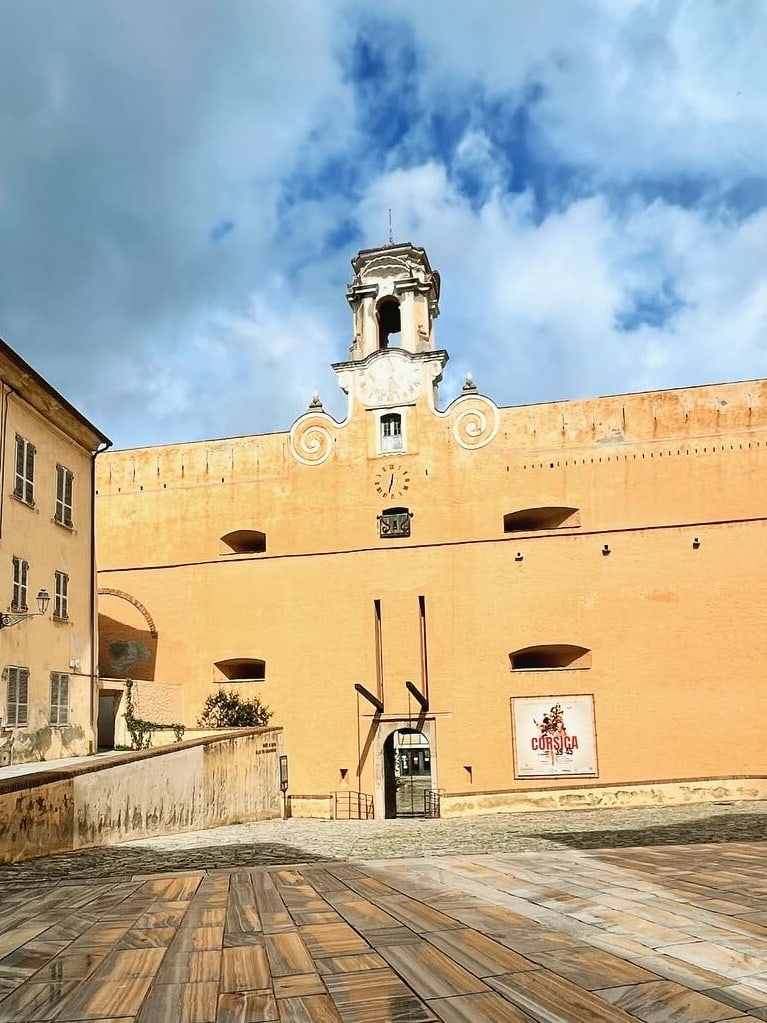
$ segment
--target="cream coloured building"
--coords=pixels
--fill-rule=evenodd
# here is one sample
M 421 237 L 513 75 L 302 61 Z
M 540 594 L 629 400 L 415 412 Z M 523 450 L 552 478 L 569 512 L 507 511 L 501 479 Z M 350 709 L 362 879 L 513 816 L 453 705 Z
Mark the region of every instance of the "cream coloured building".
M 102 710 L 114 714 L 108 679 L 139 678 L 147 716 L 165 710 L 193 726 L 206 696 L 222 685 L 260 696 L 284 728 L 293 814 L 400 814 L 469 812 L 676 801 L 766 795 L 762 724 L 767 706 L 760 670 L 767 653 L 767 582 L 761 569 L 767 541 L 767 381 L 759 380 L 501 409 L 470 377 L 456 399 L 443 406 L 438 388 L 448 355 L 437 345 L 440 281 L 423 248 L 395 244 L 357 254 L 347 297 L 352 312 L 351 349 L 334 368 L 349 405 L 343 422 L 334 421 L 317 397 L 286 432 L 110 452 L 97 461 Z
M 96 676 L 94 493 L 95 457 L 110 441 L 6 344 L 0 341 L 0 470 L 3 476 L 0 497 L 0 570 L 4 592 L 0 599 L 0 660 L 3 686 L 0 690 L 0 763 L 46 760 L 92 752 L 95 746 Z

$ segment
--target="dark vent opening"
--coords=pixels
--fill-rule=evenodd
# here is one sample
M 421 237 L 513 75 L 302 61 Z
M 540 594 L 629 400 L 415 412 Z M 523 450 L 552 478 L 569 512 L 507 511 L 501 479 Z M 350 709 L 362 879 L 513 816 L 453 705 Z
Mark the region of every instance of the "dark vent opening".
M 262 553 L 266 551 L 266 534 L 260 531 L 245 529 L 239 529 L 231 532 L 221 537 L 222 543 L 229 548 L 228 552 L 240 554 L 251 553 Z
M 215 667 L 230 681 L 264 681 L 266 677 L 265 664 L 264 660 L 252 658 L 233 658 L 215 662 Z
M 591 651 L 584 647 L 565 644 L 550 644 L 524 648 L 513 652 L 509 655 L 512 670 L 540 670 L 562 668 L 591 667 Z
M 513 532 L 545 530 L 580 525 L 580 516 L 579 509 L 570 507 L 551 506 L 551 507 L 528 508 L 505 514 L 503 520 L 504 532 Z

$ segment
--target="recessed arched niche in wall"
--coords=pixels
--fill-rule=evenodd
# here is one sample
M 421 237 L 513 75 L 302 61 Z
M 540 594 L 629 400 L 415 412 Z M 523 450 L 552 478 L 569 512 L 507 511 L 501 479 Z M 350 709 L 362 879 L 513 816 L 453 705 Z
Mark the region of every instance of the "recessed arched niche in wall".
M 504 533 L 510 533 L 568 528 L 580 526 L 580 512 L 578 508 L 558 506 L 544 506 L 546 507 L 526 508 L 505 514 L 503 520 Z
M 231 554 L 264 553 L 266 549 L 266 534 L 261 531 L 250 529 L 239 529 L 228 533 L 221 537 L 221 542 L 223 546 L 222 554 Z
M 157 626 L 145 605 L 132 594 L 118 589 L 101 587 L 98 592 L 99 672 L 102 679 L 130 679 L 139 681 L 154 681 L 158 642 Z
M 565 644 L 544 644 L 546 645 L 531 646 L 514 651 L 509 654 L 510 666 L 512 671 L 523 670 L 580 669 L 592 667 L 591 650 L 580 646 Z
M 218 681 L 242 682 L 249 681 L 266 681 L 266 667 L 263 659 L 244 657 L 225 659 L 214 663 L 219 675 Z

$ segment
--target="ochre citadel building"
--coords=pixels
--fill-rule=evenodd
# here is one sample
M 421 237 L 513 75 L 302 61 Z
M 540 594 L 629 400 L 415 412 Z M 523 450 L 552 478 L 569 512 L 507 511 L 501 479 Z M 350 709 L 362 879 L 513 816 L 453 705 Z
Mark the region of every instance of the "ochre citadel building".
M 102 712 L 112 714 L 120 677 L 140 679 L 142 704 L 195 724 L 206 696 L 222 685 L 260 696 L 284 730 L 293 815 L 406 814 L 435 810 L 438 795 L 442 814 L 766 796 L 764 737 L 767 576 L 764 571 L 767 495 L 767 382 L 761 380 L 500 409 L 468 379 L 458 397 L 442 410 L 436 392 L 447 357 L 434 336 L 441 283 L 424 250 L 404 243 L 358 253 L 347 297 L 353 313 L 353 343 L 347 360 L 333 366 L 349 402 L 346 419 L 336 423 L 316 398 L 288 432 L 105 453 L 97 462 Z

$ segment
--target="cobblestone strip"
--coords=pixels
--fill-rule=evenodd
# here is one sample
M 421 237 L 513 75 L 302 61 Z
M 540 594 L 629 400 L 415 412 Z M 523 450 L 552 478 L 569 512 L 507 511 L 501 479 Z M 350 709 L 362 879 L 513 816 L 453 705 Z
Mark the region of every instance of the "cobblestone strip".
M 767 840 L 767 802 L 756 801 L 624 810 L 604 810 L 485 816 L 436 820 L 329 821 L 321 820 L 263 821 L 137 841 L 43 858 L 0 868 L 0 884 L 31 879 L 105 878 L 187 870 L 206 870 L 339 859 L 375 859 L 491 852 L 515 852 L 560 849 L 588 849 Z

